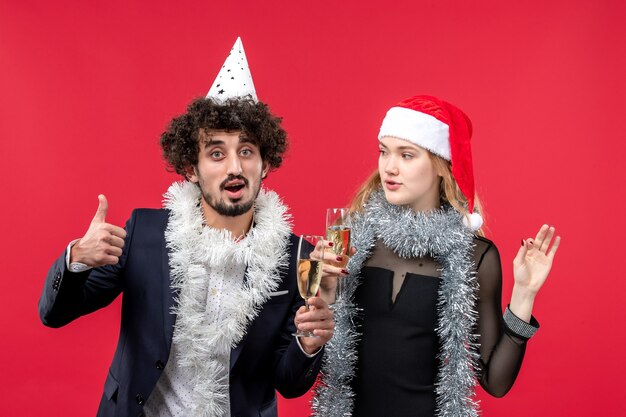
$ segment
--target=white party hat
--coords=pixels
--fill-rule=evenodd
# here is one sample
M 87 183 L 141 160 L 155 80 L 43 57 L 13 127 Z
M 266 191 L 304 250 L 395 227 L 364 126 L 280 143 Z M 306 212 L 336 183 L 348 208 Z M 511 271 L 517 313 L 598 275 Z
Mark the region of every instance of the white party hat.
M 250 95 L 255 102 L 259 102 L 257 96 L 242 42 L 240 37 L 238 37 L 208 93 L 206 97 L 218 101 L 225 101 L 225 99 L 242 97 Z

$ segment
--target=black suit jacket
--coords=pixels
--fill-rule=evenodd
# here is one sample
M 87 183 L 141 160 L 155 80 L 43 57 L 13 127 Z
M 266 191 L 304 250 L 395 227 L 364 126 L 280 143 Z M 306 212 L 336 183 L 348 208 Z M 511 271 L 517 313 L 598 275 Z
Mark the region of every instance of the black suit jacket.
M 111 303 L 119 294 L 123 292 L 121 327 L 118 345 L 105 384 L 97 416 L 116 417 L 142 415 L 142 407 L 155 386 L 168 359 L 176 316 L 170 313 L 175 298 L 170 286 L 168 255 L 164 235 L 168 220 L 168 210 L 139 209 L 134 211 L 126 225 L 127 235 L 123 252 L 118 265 L 102 267 L 76 274 L 68 271 L 65 264 L 65 252 L 50 268 L 39 304 L 39 311 L 42 322 L 49 327 L 60 327 L 83 315 L 88 314 Z M 232 417 L 277 416 L 275 389 L 288 398 L 302 395 L 312 386 L 319 370 L 321 354 L 311 359 L 305 356 L 291 335 L 295 330 L 293 322 L 295 312 L 303 303 L 297 292 L 295 260 L 298 240 L 291 234 L 289 249 L 289 269 L 281 273 L 282 281 L 276 293 L 287 291 L 287 293 L 270 298 L 262 307 L 257 317 L 249 326 L 243 339 L 231 353 L 230 390 Z

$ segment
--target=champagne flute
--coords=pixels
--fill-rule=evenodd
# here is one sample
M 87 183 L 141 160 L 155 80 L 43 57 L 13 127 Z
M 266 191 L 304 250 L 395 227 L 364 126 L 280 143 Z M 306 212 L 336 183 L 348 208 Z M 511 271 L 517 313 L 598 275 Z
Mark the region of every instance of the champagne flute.
M 349 208 L 328 208 L 326 215 L 326 236 L 327 240 L 333 243 L 332 252 L 343 260 L 339 261 L 336 260 L 331 263 L 342 268 L 346 267 L 350 250 L 351 226 L 351 220 Z M 341 284 L 341 278 L 338 277 L 337 282 L 336 297 L 337 301 L 341 300 L 342 295 Z
M 300 295 L 305 301 L 305 307 L 307 311 L 309 310 L 308 299 L 314 296 L 318 293 L 323 271 L 324 249 L 324 243 L 323 236 L 311 235 L 301 235 L 299 241 L 297 259 L 297 282 Z M 319 337 L 308 331 L 302 331 L 298 330 L 293 336 L 314 337 Z

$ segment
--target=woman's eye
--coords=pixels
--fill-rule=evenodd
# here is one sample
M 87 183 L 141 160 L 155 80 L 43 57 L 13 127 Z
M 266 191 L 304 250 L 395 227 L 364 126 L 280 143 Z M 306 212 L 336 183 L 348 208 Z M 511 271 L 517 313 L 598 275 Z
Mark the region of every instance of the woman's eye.
M 413 158 L 413 155 L 409 153 L 403 153 L 402 156 L 404 159 L 409 159 Z
M 386 151 L 382 149 L 379 149 L 379 154 L 382 156 L 386 155 Z

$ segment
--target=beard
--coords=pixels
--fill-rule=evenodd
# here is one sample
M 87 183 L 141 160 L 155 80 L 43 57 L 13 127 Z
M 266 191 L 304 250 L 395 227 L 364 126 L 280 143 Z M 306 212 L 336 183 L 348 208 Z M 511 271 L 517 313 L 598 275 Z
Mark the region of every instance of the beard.
M 249 200 L 245 201 L 239 200 L 227 202 L 223 199 L 217 199 L 212 195 L 204 190 L 200 187 L 202 197 L 207 204 L 220 215 L 230 217 L 236 217 L 244 214 L 251 210 L 260 191 L 261 179 L 250 188 L 253 192 Z M 220 189 L 223 190 L 226 183 L 230 181 L 238 179 L 243 181 L 246 187 L 249 187 L 249 182 L 244 176 L 230 176 L 220 185 Z
M 208 200 L 206 195 L 203 192 L 203 197 L 209 206 L 213 208 L 218 214 L 223 216 L 234 217 L 239 216 L 246 213 L 253 207 L 256 196 L 248 201 L 243 203 L 238 202 L 230 204 L 227 203 L 222 199 L 214 203 L 213 200 Z

